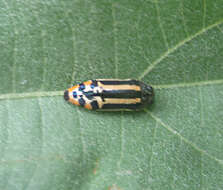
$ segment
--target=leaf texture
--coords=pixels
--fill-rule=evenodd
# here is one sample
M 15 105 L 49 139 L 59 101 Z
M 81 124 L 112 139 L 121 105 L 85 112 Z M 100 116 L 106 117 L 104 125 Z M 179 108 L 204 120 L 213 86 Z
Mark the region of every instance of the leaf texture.
M 33 1 L 7 1 L 1 0 L 0 5 L 0 132 L 0 189 L 12 190 L 17 189 L 84 189 L 104 189 L 117 190 L 132 189 L 136 190 L 161 189 L 187 189 L 220 190 L 223 186 L 223 72 L 223 2 L 219 0 L 132 0 L 114 1 L 110 0 L 74 1 L 45 1 L 41 0 Z M 112 113 L 92 112 L 67 104 L 63 99 L 63 91 L 74 83 L 97 78 L 132 78 L 139 79 L 153 86 L 155 90 L 155 104 L 143 112 Z

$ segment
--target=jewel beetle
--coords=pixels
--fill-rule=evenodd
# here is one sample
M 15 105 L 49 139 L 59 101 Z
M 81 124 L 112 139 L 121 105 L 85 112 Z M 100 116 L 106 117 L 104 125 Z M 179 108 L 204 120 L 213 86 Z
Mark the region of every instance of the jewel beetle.
M 81 106 L 85 108 L 90 110 L 105 111 L 137 111 L 142 109 L 153 103 L 154 99 L 154 91 L 152 87 L 138 80 L 132 79 L 97 79 L 93 80 L 90 80 L 83 82 L 68 89 L 64 93 L 64 99 L 69 102 L 76 105 Z

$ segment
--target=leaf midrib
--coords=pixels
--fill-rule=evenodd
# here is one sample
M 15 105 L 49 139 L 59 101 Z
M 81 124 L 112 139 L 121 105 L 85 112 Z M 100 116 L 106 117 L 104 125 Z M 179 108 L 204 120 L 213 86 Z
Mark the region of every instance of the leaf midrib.
M 49 97 L 62 96 L 64 92 L 65 91 L 36 91 L 36 92 L 18 93 L 13 93 L 1 94 L 0 96 L 0 100 L 13 99 L 19 99 L 32 98 Z M 154 87 L 153 88 L 158 90 L 163 89 L 182 88 L 187 88 L 197 86 L 217 85 L 223 84 L 223 79 L 218 79 L 220 80 L 212 80 L 196 82 L 186 83 L 169 84 L 161 85 L 152 85 L 152 84 L 150 85 Z

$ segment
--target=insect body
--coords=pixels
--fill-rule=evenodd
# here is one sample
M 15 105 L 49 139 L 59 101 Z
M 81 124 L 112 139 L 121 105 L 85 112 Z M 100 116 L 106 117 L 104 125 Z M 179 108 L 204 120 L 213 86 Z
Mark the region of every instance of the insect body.
M 98 79 L 94 80 L 90 80 L 74 86 L 68 89 L 64 93 L 64 99 L 76 105 L 78 105 L 90 110 L 111 111 L 119 111 L 124 110 L 128 111 L 135 110 L 139 110 L 149 105 L 153 102 L 154 96 L 154 92 L 152 87 L 140 81 L 132 79 Z

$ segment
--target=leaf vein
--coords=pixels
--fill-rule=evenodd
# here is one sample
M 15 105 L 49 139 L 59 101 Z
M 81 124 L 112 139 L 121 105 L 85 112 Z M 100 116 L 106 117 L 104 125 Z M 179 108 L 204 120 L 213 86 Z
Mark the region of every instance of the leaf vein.
M 148 73 L 152 71 L 155 66 L 158 65 L 158 64 L 172 53 L 174 52 L 188 42 L 189 42 L 195 38 L 199 36 L 209 30 L 223 23 L 223 19 L 222 19 L 218 21 L 204 28 L 203 28 L 196 33 L 190 36 L 179 42 L 179 43 L 174 46 L 170 48 L 165 52 L 157 59 L 148 66 L 145 70 L 138 78 L 141 79 L 145 77 Z
M 203 0 L 203 28 L 205 28 L 206 22 L 206 0 Z
M 121 113 L 121 126 L 120 124 L 121 127 L 120 132 L 121 130 L 120 134 L 121 132 L 120 137 L 120 142 L 121 140 L 120 145 L 120 157 L 117 164 L 118 168 L 118 170 L 121 170 L 121 167 L 120 167 L 122 159 L 123 159 L 123 155 L 124 145 L 124 134 L 123 119 L 123 113 Z
M 40 113 L 40 128 L 39 126 L 40 132 L 40 140 L 41 138 L 40 142 L 41 142 L 40 148 L 40 152 L 37 154 L 40 155 L 40 157 L 42 156 L 43 140 L 43 133 L 41 125 L 42 127 L 43 125 L 43 116 L 41 107 L 40 102 L 40 101 L 38 98 L 37 100 Z M 31 180 L 32 180 L 37 169 L 37 165 L 35 165 L 35 167 L 31 174 L 30 174 L 28 178 L 29 178 L 27 182 L 24 186 L 24 189 L 30 189 L 27 187 L 29 187 Z
M 70 24 L 72 35 L 72 39 L 71 37 L 72 41 L 72 47 L 74 54 L 74 59 L 73 57 L 74 61 L 74 65 L 72 69 L 71 82 L 71 86 L 73 85 L 75 77 L 76 71 L 75 67 L 76 68 L 77 68 L 76 65 L 78 64 L 77 57 L 77 50 L 76 41 L 76 37 L 75 30 L 69 22 L 69 18 L 68 21 L 69 25 Z
M 72 53 L 73 57 L 73 61 L 74 65 L 72 69 L 70 70 L 72 71 L 71 75 L 71 79 L 70 86 L 73 86 L 74 81 L 76 72 L 76 69 L 74 68 L 78 68 L 76 66 L 78 63 L 77 59 L 77 55 L 76 51 L 77 53 L 76 39 L 77 39 L 76 37 L 75 30 L 70 21 L 70 19 L 69 14 L 68 16 L 69 11 L 63 11 L 67 21 L 68 25 L 68 27 L 70 27 L 71 32 L 72 36 L 71 34 L 72 38 L 71 36 L 72 45 L 73 55 Z M 63 10 L 66 10 L 66 7 L 63 1 L 61 1 L 63 8 Z
M 204 105 L 202 96 L 202 92 L 201 88 L 199 88 L 199 92 L 200 104 L 200 114 L 201 126 L 200 124 L 201 130 L 203 128 L 204 124 Z
M 45 54 L 46 49 L 45 51 L 45 43 L 43 43 L 47 40 L 44 40 L 45 36 L 45 32 L 46 33 L 44 29 L 43 30 L 43 25 L 41 28 L 41 24 L 40 20 L 39 15 L 35 13 L 35 11 L 33 11 L 37 21 L 40 27 L 40 31 L 41 43 L 42 49 Z M 42 90 L 44 89 L 44 85 L 46 80 L 46 70 L 44 66 L 47 64 L 47 58 L 44 54 L 43 56 L 43 65 L 42 63 L 43 70 L 42 79 L 42 83 L 40 89 Z
M 156 89 L 170 89 L 175 88 L 190 87 L 198 86 L 213 85 L 223 84 L 223 79 L 220 79 L 218 80 L 201 81 L 199 82 L 185 83 L 171 84 L 157 85 L 151 85 Z
M 217 162 L 221 165 L 223 165 L 223 160 L 221 160 L 210 154 L 204 150 L 200 148 L 195 144 L 191 142 L 186 138 L 184 137 L 179 133 L 163 122 L 160 118 L 156 117 L 153 113 L 147 110 L 145 110 L 154 120 L 160 124 L 166 129 L 170 132 L 172 133 L 181 139 L 187 144 L 194 148 L 194 149 L 202 154 L 206 155 L 208 157 L 213 160 Z
M 83 152 L 82 156 L 82 160 L 84 161 L 86 153 L 87 153 L 86 146 L 84 139 L 84 134 L 83 127 L 81 127 L 81 122 L 79 109 L 77 109 L 77 116 L 80 128 L 80 138 L 82 146 L 82 152 Z
M 153 141 L 151 149 L 151 156 L 149 162 L 150 174 L 152 174 L 152 168 L 153 154 L 154 145 L 155 143 L 154 142 L 156 137 L 156 133 L 158 124 L 157 120 L 156 123 L 155 128 L 153 134 L 153 138 L 152 143 Z
M 117 79 L 118 75 L 118 62 L 117 51 L 118 43 L 116 33 L 117 35 L 117 23 L 115 19 L 115 13 L 116 15 L 115 10 L 115 6 L 113 2 L 112 5 L 112 20 L 113 18 L 112 24 L 113 28 L 114 44 L 114 54 L 115 70 L 115 76 Z
M 43 97 L 47 97 L 62 96 L 64 92 L 65 91 L 35 91 L 37 92 L 19 93 L 15 93 L 1 94 L 0 96 L 0 100 L 13 99 L 21 99 L 28 98 Z M 156 89 L 167 89 L 185 87 L 201 86 L 214 84 L 216 84 L 214 85 L 223 84 L 223 79 L 221 79 L 219 80 L 205 81 L 189 83 L 170 84 L 164 85 L 151 85 Z
M 223 34 L 223 30 L 221 29 L 219 25 L 217 27 L 222 34 Z
M 189 35 L 187 28 L 184 14 L 183 9 L 183 1 L 179 1 L 181 2 L 180 6 L 181 4 L 180 9 L 181 13 L 183 22 L 184 30 L 186 34 L 187 38 Z
M 13 60 L 12 67 L 12 91 L 15 92 L 16 92 L 16 86 L 15 82 L 16 74 L 16 58 L 15 58 L 17 50 L 16 43 L 17 45 L 16 40 L 16 38 L 18 34 L 18 30 L 17 32 L 13 19 L 13 16 L 12 15 L 7 1 L 5 0 L 3 0 L 3 2 L 8 10 L 9 18 L 11 19 L 9 19 L 12 25 L 13 31 L 13 52 L 12 56 Z
M 9 119 L 9 109 L 10 111 L 9 106 L 9 102 L 7 101 L 4 107 L 6 108 L 2 110 L 5 111 L 6 111 L 7 115 L 6 117 L 7 117 L 6 121 L 5 119 L 6 123 L 3 129 L 5 132 L 1 132 L 4 133 L 3 138 L 0 142 L 1 146 L 1 155 L 0 159 L 1 161 L 3 157 L 4 158 L 6 148 L 7 148 L 9 133 L 8 129 L 9 127 L 9 121 L 8 123 Z
M 166 35 L 164 29 L 162 25 L 160 13 L 158 2 L 159 1 L 155 0 L 155 5 L 157 13 L 158 21 L 159 25 L 162 35 L 164 42 L 165 45 L 167 49 L 169 49 L 169 45 L 168 44 Z
M 20 93 L 14 93 L 4 94 L 0 95 L 0 100 L 13 99 L 20 99 L 27 98 L 44 97 L 61 96 L 63 95 L 64 91 L 36 91 L 36 92 Z

